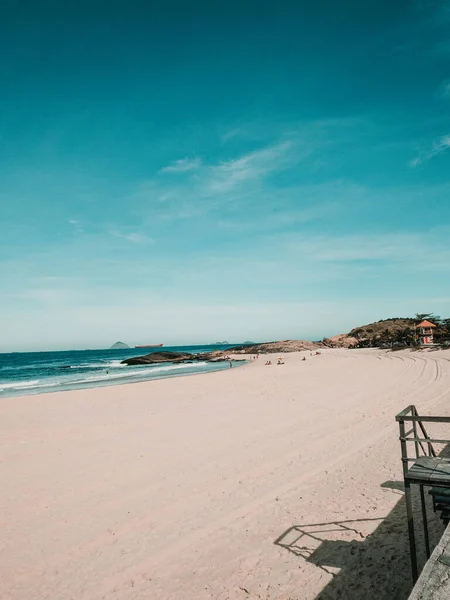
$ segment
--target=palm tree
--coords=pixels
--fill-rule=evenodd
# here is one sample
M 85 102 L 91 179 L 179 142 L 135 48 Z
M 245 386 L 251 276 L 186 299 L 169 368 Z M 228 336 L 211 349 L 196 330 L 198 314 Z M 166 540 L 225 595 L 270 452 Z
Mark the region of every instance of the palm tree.
M 415 315 L 415 319 L 420 322 L 424 320 L 435 319 L 434 314 L 432 313 L 416 313 Z

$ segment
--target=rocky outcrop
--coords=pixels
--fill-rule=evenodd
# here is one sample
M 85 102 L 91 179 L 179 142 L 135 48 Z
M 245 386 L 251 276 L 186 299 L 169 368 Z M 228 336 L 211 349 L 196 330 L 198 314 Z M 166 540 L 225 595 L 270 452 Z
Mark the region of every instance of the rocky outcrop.
M 329 338 L 325 338 L 322 343 L 325 347 L 336 348 L 350 348 L 355 347 L 358 343 L 358 339 L 348 334 L 339 334 Z
M 188 353 L 165 351 L 157 352 L 151 353 L 147 355 L 135 357 L 128 358 L 123 360 L 121 364 L 134 365 L 156 364 L 161 363 L 172 362 L 170 363 L 178 362 L 182 362 L 192 357 L 192 355 Z
M 183 363 L 203 361 L 210 362 L 219 362 L 227 360 L 230 360 L 224 352 L 219 350 L 211 352 L 195 354 L 171 351 L 154 352 L 144 356 L 135 357 L 124 359 L 120 364 L 133 365 L 148 365 L 164 363 Z

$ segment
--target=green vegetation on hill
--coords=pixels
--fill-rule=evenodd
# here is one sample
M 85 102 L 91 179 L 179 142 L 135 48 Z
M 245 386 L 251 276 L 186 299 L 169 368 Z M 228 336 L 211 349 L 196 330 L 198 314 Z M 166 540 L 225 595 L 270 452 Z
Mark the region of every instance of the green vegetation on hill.
M 435 324 L 437 327 L 434 333 L 434 340 L 436 344 L 450 345 L 450 319 L 438 319 L 431 313 L 419 313 L 412 317 L 403 317 L 391 318 L 355 328 L 349 332 L 348 336 L 355 339 L 354 347 L 360 348 L 367 347 L 389 347 L 393 348 L 410 347 L 414 347 L 419 345 L 419 340 L 415 326 L 425 319 Z
M 436 343 L 444 345 L 450 345 L 450 318 L 446 318 L 448 319 L 443 319 L 438 322 L 438 327 L 434 335 L 434 339 Z

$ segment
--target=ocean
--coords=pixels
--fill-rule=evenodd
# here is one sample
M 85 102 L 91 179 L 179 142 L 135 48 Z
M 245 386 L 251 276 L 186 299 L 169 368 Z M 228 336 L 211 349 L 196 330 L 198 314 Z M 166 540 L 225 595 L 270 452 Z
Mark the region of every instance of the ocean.
M 230 348 L 232 345 L 206 345 L 202 346 L 183 346 L 146 349 L 118 349 L 12 353 L 0 353 L 0 397 L 25 395 L 120 384 L 184 375 L 210 372 L 229 368 L 228 363 L 213 363 L 201 362 L 190 364 L 165 364 L 134 366 L 120 365 L 122 360 L 129 357 L 146 355 L 152 352 L 164 350 L 190 352 L 195 353 Z

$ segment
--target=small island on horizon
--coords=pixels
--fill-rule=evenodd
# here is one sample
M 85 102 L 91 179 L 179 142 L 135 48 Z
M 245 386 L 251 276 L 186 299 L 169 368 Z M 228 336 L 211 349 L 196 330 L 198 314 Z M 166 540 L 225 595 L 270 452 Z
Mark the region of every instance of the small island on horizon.
M 117 342 L 113 344 L 110 348 L 111 349 L 127 349 L 131 347 L 127 344 L 121 341 L 117 341 Z

